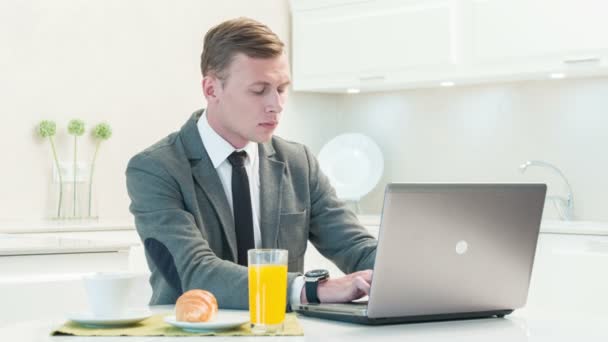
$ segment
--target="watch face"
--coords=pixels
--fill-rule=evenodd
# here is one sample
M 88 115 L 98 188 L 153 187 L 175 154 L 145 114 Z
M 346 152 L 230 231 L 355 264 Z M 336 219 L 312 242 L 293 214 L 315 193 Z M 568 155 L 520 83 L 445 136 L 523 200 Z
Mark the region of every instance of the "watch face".
M 312 270 L 305 273 L 305 277 L 315 278 L 319 278 L 324 277 L 329 275 L 329 272 L 326 270 L 320 269 L 316 269 L 318 270 Z

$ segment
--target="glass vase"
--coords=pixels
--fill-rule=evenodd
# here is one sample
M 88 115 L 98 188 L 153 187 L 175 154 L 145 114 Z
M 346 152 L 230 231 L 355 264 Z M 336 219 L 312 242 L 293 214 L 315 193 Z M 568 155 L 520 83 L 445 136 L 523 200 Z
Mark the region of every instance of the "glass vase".
M 70 168 L 62 166 L 62 182 L 56 181 L 53 182 L 51 186 L 50 210 L 49 215 L 52 220 L 98 220 L 96 190 L 86 175 L 88 170 L 85 163 L 78 163 L 78 174 L 75 180 L 68 171 L 64 171 Z M 58 179 L 55 171 L 54 180 Z

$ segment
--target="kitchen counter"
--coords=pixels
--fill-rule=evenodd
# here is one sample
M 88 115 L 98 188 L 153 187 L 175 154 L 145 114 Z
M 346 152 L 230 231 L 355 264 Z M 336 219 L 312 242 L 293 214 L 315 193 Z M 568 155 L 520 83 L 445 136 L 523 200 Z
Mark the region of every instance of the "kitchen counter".
M 127 251 L 135 244 L 122 242 L 96 241 L 84 239 L 76 239 L 52 236 L 44 237 L 23 236 L 16 234 L 0 234 L 0 256 L 32 255 L 47 254 L 95 253 L 104 252 L 114 252 Z
M 21 234 L 40 233 L 49 233 L 105 231 L 132 231 L 136 229 L 132 219 L 107 219 L 105 220 L 33 220 L 29 221 L 25 220 L 0 220 L 0 234 L 5 233 Z M 608 222 L 592 221 L 570 221 L 546 220 L 541 223 L 541 233 L 579 234 L 592 235 L 608 235 Z M 369 229 L 377 229 L 379 227 L 381 219 L 380 215 L 358 215 L 359 222 Z
M 32 233 L 70 232 L 106 231 L 127 230 L 134 230 L 135 226 L 132 218 L 130 219 L 112 219 L 90 220 L 83 219 L 67 220 L 0 220 L 0 233 L 13 233 L 17 234 Z
M 608 222 L 590 221 L 567 221 L 547 220 L 542 222 L 541 227 L 541 233 L 571 234 L 592 235 L 608 235 Z
M 608 222 L 594 221 L 570 221 L 548 220 L 543 220 L 541 223 L 540 233 L 557 234 L 601 235 L 608 235 Z M 379 227 L 381 220 L 381 215 L 358 215 L 359 220 L 363 226 L 365 226 L 369 229 L 373 227 Z

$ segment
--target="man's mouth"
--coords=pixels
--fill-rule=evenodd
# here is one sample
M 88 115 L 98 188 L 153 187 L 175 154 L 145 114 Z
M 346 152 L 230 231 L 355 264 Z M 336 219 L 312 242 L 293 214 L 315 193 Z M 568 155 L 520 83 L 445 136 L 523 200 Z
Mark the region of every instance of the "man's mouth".
M 259 125 L 265 128 L 275 128 L 277 126 L 278 122 L 274 121 L 272 122 L 268 122 L 260 123 Z

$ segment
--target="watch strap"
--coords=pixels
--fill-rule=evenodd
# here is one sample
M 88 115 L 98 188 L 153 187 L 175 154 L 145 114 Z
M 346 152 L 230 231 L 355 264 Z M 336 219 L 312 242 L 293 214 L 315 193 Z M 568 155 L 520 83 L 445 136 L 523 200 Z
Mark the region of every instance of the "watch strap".
M 319 281 L 317 280 L 312 280 L 314 281 L 306 280 L 305 285 L 306 296 L 308 303 L 310 303 L 319 304 L 320 302 L 318 297 L 317 294 L 318 285 Z

